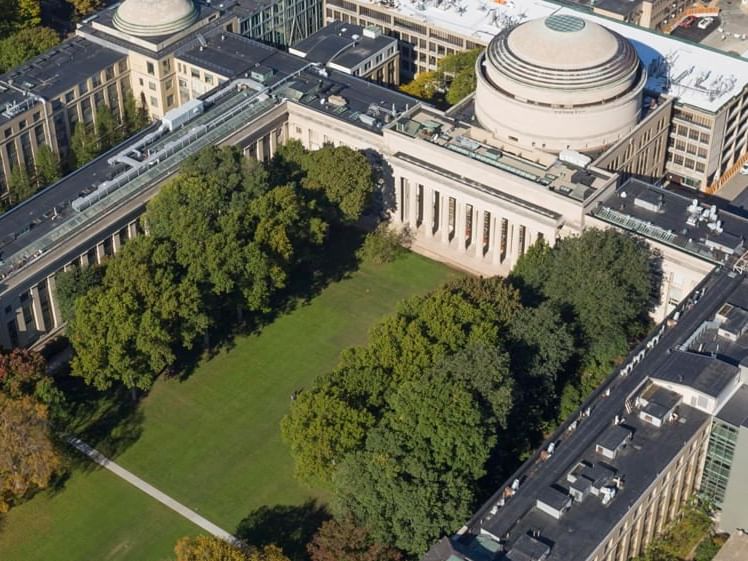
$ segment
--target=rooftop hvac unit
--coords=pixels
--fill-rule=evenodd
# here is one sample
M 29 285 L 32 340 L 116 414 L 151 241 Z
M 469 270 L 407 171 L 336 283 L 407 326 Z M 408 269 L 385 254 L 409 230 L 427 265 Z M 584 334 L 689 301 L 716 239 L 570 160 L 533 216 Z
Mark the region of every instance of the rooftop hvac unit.
M 590 157 L 573 150 L 562 150 L 559 154 L 559 160 L 573 165 L 581 168 L 585 168 L 593 161 Z
M 176 108 L 169 111 L 162 117 L 162 123 L 172 132 L 203 113 L 204 107 L 203 101 L 198 99 L 193 99 Z

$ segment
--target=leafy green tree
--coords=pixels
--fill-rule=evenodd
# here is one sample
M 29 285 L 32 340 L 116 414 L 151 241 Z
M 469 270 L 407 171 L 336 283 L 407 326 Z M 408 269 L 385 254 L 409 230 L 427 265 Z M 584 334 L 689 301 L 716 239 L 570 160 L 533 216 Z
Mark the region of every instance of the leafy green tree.
M 400 91 L 404 93 L 429 102 L 433 102 L 438 93 L 440 82 L 440 76 L 438 72 L 434 71 L 418 73 L 415 78 L 409 82 L 400 86 Z
M 580 329 L 582 341 L 592 362 L 608 366 L 608 362 L 614 357 L 625 353 L 630 339 L 642 334 L 648 324 L 648 313 L 652 303 L 655 284 L 651 266 L 652 257 L 646 245 L 630 236 L 613 230 L 599 230 L 591 229 L 576 237 L 560 240 L 554 250 L 554 257 L 547 281 L 544 286 L 543 291 L 546 297 L 576 318 Z
M 39 26 L 41 22 L 41 7 L 40 0 L 18 0 L 18 16 L 20 25 L 24 28 L 33 28 Z
M 84 123 L 78 122 L 75 127 L 71 139 L 71 150 L 75 167 L 81 167 L 96 157 L 99 152 L 99 147 L 96 136 L 92 128 Z
M 440 62 L 438 66 L 440 73 L 445 74 L 451 77 L 445 98 L 449 105 L 454 105 L 473 92 L 476 87 L 476 81 L 475 68 L 477 59 L 482 51 L 480 48 L 445 56 Z
M 496 437 L 480 413 L 481 409 L 469 391 L 459 382 L 441 372 L 433 372 L 422 380 L 411 380 L 403 383 L 390 398 L 391 409 L 386 413 L 380 425 L 369 433 L 364 452 L 352 454 L 342 464 L 335 478 L 338 509 L 351 513 L 372 529 L 374 537 L 414 555 L 422 555 L 434 540 L 445 533 L 455 531 L 469 516 L 475 501 L 476 481 L 485 474 L 485 464 Z
M 404 253 L 411 242 L 411 236 L 407 229 L 399 230 L 401 231 L 393 230 L 387 223 L 383 223 L 378 226 L 376 230 L 367 234 L 361 247 L 357 252 L 358 258 L 365 263 L 380 264 L 391 262 Z
M 36 190 L 33 181 L 24 165 L 19 165 L 14 167 L 8 180 L 8 191 L 10 200 L 14 204 L 20 203 L 33 195 Z
M 81 267 L 75 266 L 66 271 L 58 273 L 55 277 L 55 283 L 56 297 L 62 318 L 66 321 L 72 321 L 76 299 L 83 295 L 93 288 L 101 284 L 103 275 L 103 268 L 92 266 Z
M 33 27 L 29 28 L 24 28 L 17 31 L 4 39 L 0 39 L 0 72 L 5 72 L 18 66 L 37 55 L 53 47 L 59 43 L 59 37 L 55 31 L 46 27 Z
M 47 372 L 46 360 L 38 353 L 27 349 L 16 348 L 7 353 L 0 353 L 0 391 L 12 399 L 18 399 L 27 395 L 52 408 L 52 413 L 57 413 L 63 401 L 63 396 L 60 390 L 55 386 L 54 379 Z
M 332 519 L 324 522 L 311 541 L 307 546 L 307 550 L 312 561 L 402 561 L 403 557 L 401 552 L 391 547 L 375 542 L 368 530 L 355 524 L 349 516 L 341 519 Z
M 123 122 L 125 135 L 130 135 L 144 128 L 150 121 L 148 114 L 147 109 L 138 105 L 131 91 L 129 91 L 124 95 L 123 102 Z
M 329 474 L 350 452 L 361 445 L 369 428 L 374 425 L 374 416 L 364 410 L 357 410 L 332 393 L 313 391 L 300 393 L 291 414 L 284 418 L 281 425 L 282 435 L 289 445 L 295 458 L 295 470 L 297 478 L 312 486 L 326 485 L 329 481 Z
M 67 0 L 74 6 L 75 12 L 78 16 L 86 16 L 100 9 L 103 5 L 103 0 Z
M 69 330 L 75 353 L 71 364 L 73 373 L 99 389 L 107 389 L 115 383 L 120 383 L 129 388 L 148 389 L 156 375 L 175 364 L 180 349 L 190 349 L 195 341 L 207 328 L 210 321 L 198 288 L 176 261 L 174 244 L 146 235 L 130 241 L 116 258 L 109 261 L 102 286 L 93 288 L 76 300 L 74 316 Z
M 35 161 L 35 177 L 37 188 L 42 188 L 60 179 L 62 175 L 60 165 L 60 161 L 58 157 L 48 145 L 41 145 L 37 151 Z
M 97 108 L 95 119 L 95 135 L 97 139 L 99 153 L 105 151 L 117 144 L 122 140 L 122 132 L 121 127 L 110 108 L 104 104 Z

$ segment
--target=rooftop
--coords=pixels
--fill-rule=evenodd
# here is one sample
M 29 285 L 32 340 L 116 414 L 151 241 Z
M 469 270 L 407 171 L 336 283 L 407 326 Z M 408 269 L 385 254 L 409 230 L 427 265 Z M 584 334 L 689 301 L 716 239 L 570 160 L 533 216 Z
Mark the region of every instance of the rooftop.
M 599 0 L 593 4 L 596 10 L 602 10 L 620 15 L 625 17 L 629 17 L 642 5 L 642 0 Z
M 672 383 L 685 385 L 712 397 L 717 397 L 736 377 L 739 373 L 739 367 L 712 356 L 692 352 L 676 351 L 671 354 L 669 360 L 659 369 L 650 373 L 652 378 Z
M 590 169 L 584 169 L 559 160 L 546 154 L 541 155 L 535 160 L 528 159 L 517 154 L 513 147 L 498 143 L 488 132 L 476 125 L 470 124 L 426 107 L 420 107 L 415 110 L 400 117 L 390 128 L 398 133 L 434 144 L 452 152 L 460 154 L 507 173 L 526 179 L 555 194 L 581 202 L 589 198 L 595 191 L 606 183 L 608 177 Z
M 722 420 L 737 427 L 743 426 L 748 428 L 748 385 L 743 384 L 730 399 L 721 409 L 716 416 Z
M 14 107 L 21 108 L 36 102 L 36 96 L 49 100 L 60 96 L 80 83 L 124 58 L 123 54 L 91 42 L 83 38 L 74 37 L 0 76 L 0 125 L 14 116 Z
M 714 112 L 748 85 L 748 60 L 629 24 L 599 16 L 570 6 L 562 6 L 543 0 L 508 0 L 502 3 L 487 2 L 483 0 L 449 0 L 441 2 L 433 0 L 370 0 L 371 4 L 388 6 L 390 10 L 462 35 L 485 45 L 502 29 L 531 19 L 542 18 L 552 14 L 573 15 L 601 24 L 629 39 L 649 73 L 647 88 L 651 93 L 675 95 L 683 103 Z
M 699 202 L 676 193 L 636 179 L 629 179 L 613 193 L 606 196 L 592 212 L 595 217 L 662 243 L 675 247 L 716 263 L 724 262 L 728 257 L 743 252 L 748 234 L 748 218 Z
M 324 64 L 331 63 L 346 69 L 352 69 L 383 50 L 397 45 L 397 39 L 381 34 L 377 31 L 353 24 L 336 21 L 327 25 L 308 37 L 296 43 L 288 51 L 309 61 Z
M 679 309 L 680 319 L 672 326 L 660 325 L 645 339 L 589 398 L 576 414 L 570 416 L 477 512 L 451 544 L 440 542 L 428 552 L 422 561 L 496 561 L 488 546 L 501 548 L 508 553 L 498 559 L 514 559 L 513 547 L 528 536 L 551 547 L 545 561 L 586 561 L 595 550 L 676 456 L 683 451 L 683 445 L 709 423 L 709 415 L 681 402 L 673 392 L 661 391 L 648 382 L 648 374 L 670 361 L 672 348 L 684 345 L 704 322 L 712 318 L 737 287 L 748 282 L 723 270 L 709 276 L 699 290 L 701 295 L 694 305 L 683 304 Z M 632 439 L 618 450 L 614 458 L 597 453 L 596 446 L 609 427 L 621 426 L 632 432 Z M 574 503 L 560 515 L 552 509 L 538 508 L 538 500 L 549 487 L 567 490 Z M 660 426 L 638 412 L 647 402 L 646 397 L 666 408 L 675 405 L 676 416 L 668 415 Z

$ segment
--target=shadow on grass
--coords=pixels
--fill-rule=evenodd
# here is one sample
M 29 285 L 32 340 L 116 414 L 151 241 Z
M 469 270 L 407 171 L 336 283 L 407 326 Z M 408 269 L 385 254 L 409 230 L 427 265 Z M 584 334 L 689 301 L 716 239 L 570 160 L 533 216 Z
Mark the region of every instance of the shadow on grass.
M 80 378 L 67 376 L 57 381 L 58 385 L 66 395 L 67 401 L 65 408 L 55 421 L 56 432 L 61 435 L 76 436 L 108 457 L 115 458 L 139 438 L 142 432 L 143 414 L 139 407 L 140 397 L 123 388 L 119 388 L 101 392 L 86 385 Z M 82 454 L 65 443 L 61 443 L 70 463 L 70 467 L 85 470 L 98 469 L 97 465 Z M 68 475 L 63 473 L 50 488 L 53 493 L 63 490 Z
M 330 516 L 326 509 L 313 500 L 300 505 L 289 505 L 263 506 L 252 512 L 239 523 L 235 535 L 251 545 L 258 546 L 274 544 L 282 548 L 286 556 L 292 561 L 307 561 L 306 544 L 310 542 L 316 531 Z
M 273 298 L 269 306 L 271 312 L 262 314 L 245 311 L 239 315 L 234 304 L 226 305 L 218 300 L 210 308 L 215 310 L 215 324 L 206 338 L 191 349 L 183 351 L 180 355 L 178 364 L 167 375 L 185 381 L 192 375 L 202 360 L 211 358 L 221 353 L 230 351 L 234 347 L 236 336 L 257 333 L 280 316 L 291 312 L 298 307 L 308 303 L 329 285 L 349 277 L 359 266 L 356 252 L 363 242 L 366 233 L 353 227 L 332 227 L 325 246 L 315 251 L 312 257 L 290 273 L 288 285 Z

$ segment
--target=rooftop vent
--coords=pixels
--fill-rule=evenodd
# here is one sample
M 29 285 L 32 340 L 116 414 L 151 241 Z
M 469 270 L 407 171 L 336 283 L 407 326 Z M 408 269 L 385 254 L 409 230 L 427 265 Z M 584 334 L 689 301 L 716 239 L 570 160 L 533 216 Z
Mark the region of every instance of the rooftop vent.
M 560 519 L 563 515 L 572 505 L 572 498 L 564 488 L 557 486 L 550 486 L 540 492 L 536 500 L 536 504 L 537 508 L 556 519 Z
M 600 437 L 596 445 L 595 450 L 597 453 L 608 459 L 615 459 L 619 451 L 623 449 L 631 439 L 633 435 L 632 431 L 628 428 L 621 425 L 618 417 L 615 421 L 619 421 L 613 426 L 605 430 Z
M 517 539 L 511 548 L 507 557 L 511 561 L 545 561 L 548 557 L 551 551 L 551 546 L 541 541 L 539 532 L 534 532 L 534 537 L 529 534 L 524 534 Z

